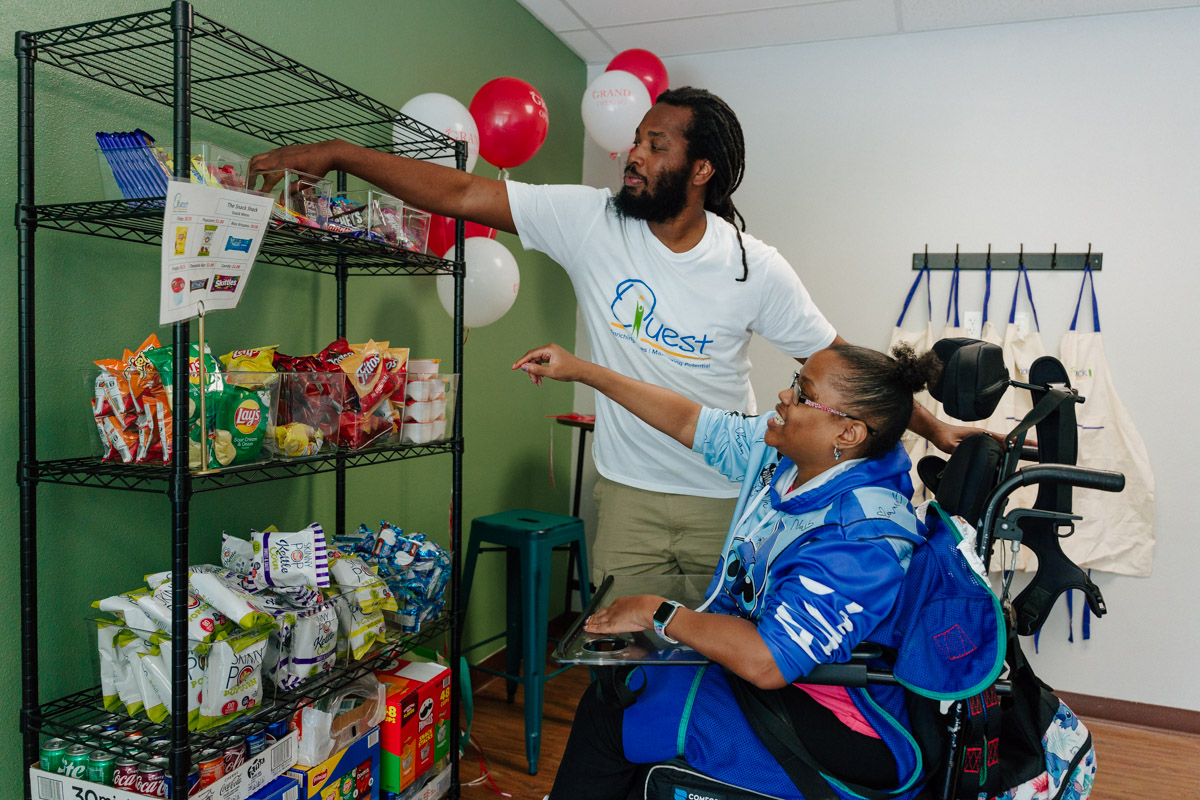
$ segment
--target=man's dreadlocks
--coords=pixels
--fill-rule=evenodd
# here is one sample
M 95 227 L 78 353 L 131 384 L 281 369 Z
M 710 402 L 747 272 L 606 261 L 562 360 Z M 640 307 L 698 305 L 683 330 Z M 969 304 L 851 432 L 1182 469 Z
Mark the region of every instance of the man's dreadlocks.
M 683 87 L 665 91 L 659 95 L 656 102 L 692 110 L 692 119 L 684 134 L 688 140 L 687 159 L 692 164 L 698 159 L 708 160 L 714 169 L 713 176 L 707 184 L 704 207 L 732 224 L 735 229 L 742 255 L 743 275 L 738 281 L 745 281 L 748 276 L 748 262 L 741 234 L 745 229 L 745 221 L 733 202 L 732 195 L 741 183 L 745 169 L 745 146 L 741 126 L 733 110 L 720 98 L 705 90 L 692 87 Z

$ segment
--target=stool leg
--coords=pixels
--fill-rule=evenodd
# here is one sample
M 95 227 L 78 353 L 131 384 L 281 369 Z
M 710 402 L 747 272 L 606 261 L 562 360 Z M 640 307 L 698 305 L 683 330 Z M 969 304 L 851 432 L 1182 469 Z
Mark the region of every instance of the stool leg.
M 516 548 L 508 547 L 505 554 L 506 560 L 506 664 L 505 672 L 512 678 L 506 679 L 507 703 L 514 703 L 521 667 L 523 640 L 522 610 L 523 606 L 522 590 L 522 566 L 519 553 Z
M 585 609 L 590 601 L 591 597 L 590 578 L 590 571 L 587 558 L 586 538 L 581 536 L 581 540 L 573 548 L 578 557 L 579 565 L 579 589 L 581 605 L 581 610 Z
M 479 549 L 479 539 L 472 535 L 468 544 L 466 556 L 463 565 L 463 573 L 460 590 L 461 600 L 460 608 L 465 611 L 468 607 L 469 597 Z
M 551 548 L 528 543 L 521 548 L 525 602 L 522 611 L 525 638 L 524 669 L 526 747 L 530 775 L 537 774 L 540 745 L 547 638 L 547 628 Z

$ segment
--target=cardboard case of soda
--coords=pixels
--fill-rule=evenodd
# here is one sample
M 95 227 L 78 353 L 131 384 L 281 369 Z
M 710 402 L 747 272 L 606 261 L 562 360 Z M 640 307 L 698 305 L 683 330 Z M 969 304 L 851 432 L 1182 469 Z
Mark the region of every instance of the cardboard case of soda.
M 232 798 L 247 798 L 281 775 L 295 763 L 296 745 L 296 733 L 290 733 L 269 746 L 257 755 L 247 759 L 239 768 L 190 795 L 190 800 L 228 800 Z M 81 777 L 50 772 L 41 769 L 38 764 L 30 767 L 31 795 L 39 800 L 45 798 L 102 798 L 106 800 L 145 800 L 145 795 L 112 786 L 88 781 Z

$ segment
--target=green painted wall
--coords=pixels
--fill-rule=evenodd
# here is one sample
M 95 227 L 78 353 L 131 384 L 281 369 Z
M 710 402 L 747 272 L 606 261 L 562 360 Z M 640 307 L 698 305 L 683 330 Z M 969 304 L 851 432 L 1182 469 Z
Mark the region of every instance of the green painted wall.
M 513 171 L 513 178 L 536 183 L 580 181 L 583 133 L 577 109 L 586 78 L 583 63 L 512 0 L 459 0 L 449 3 L 373 0 L 281 5 L 254 0 L 200 0 L 196 10 L 396 108 L 421 92 L 443 92 L 468 105 L 476 89 L 489 79 L 507 74 L 527 80 L 541 91 L 551 114 L 550 135 L 538 155 Z M 471 332 L 466 347 L 464 519 L 516 507 L 568 512 L 571 438 L 564 430 L 554 437 L 554 489 L 548 476 L 549 415 L 571 410 L 571 389 L 560 384 L 536 390 L 508 367 L 527 348 L 552 340 L 573 346 L 576 303 L 567 276 L 547 258 L 522 250 L 515 236 L 499 236 L 520 263 L 522 286 L 514 307 L 501 321 Z M 45 230 L 37 236 L 38 456 L 44 459 L 84 454 L 95 432 L 88 414 L 84 369 L 93 359 L 117 356 L 155 330 L 168 343 L 171 329 L 157 327 L 157 248 Z M 92 600 L 137 586 L 144 573 L 170 568 L 170 508 L 167 496 L 45 485 L 37 493 L 42 702 L 96 683 L 94 646 L 82 622 Z M 101 199 L 93 133 L 141 127 L 170 142 L 170 110 L 46 66 L 35 69 L 38 203 Z M 0 224 L 0 264 L 11 293 L 0 309 L 0 345 L 10 376 L 0 397 L 0 460 L 11 478 L 0 482 L 0 552 L 8 568 L 0 590 L 0 616 L 9 626 L 0 655 L 0 763 L 18 763 L 20 690 L 18 566 L 18 495 L 12 478 L 17 457 L 16 244 L 12 225 Z M 336 293 L 332 278 L 260 264 L 238 309 L 212 315 L 206 329 L 215 353 L 274 343 L 287 353 L 313 353 L 334 338 Z M 200 494 L 191 508 L 191 563 L 216 561 L 222 530 L 246 536 L 249 528 L 273 524 L 285 528 L 333 519 L 333 477 L 321 476 Z M 451 358 L 451 322 L 439 304 L 432 278 L 368 277 L 350 282 L 349 339 L 383 338 L 412 348 L 413 356 Z M 445 542 L 448 530 L 450 457 L 437 457 L 350 471 L 347 521 L 350 526 L 387 519 Z M 9 39 L 16 30 L 34 31 L 145 10 L 154 5 L 130 0 L 82 0 L 61 4 L 8 0 L 0 5 L 0 30 Z M 478 571 L 467 640 L 502 629 L 503 579 L 495 557 Z M 0 162 L 8 204 L 15 201 L 15 58 L 0 60 L 0 106 L 8 123 L 0 142 Z M 196 123 L 192 136 L 252 153 L 266 146 L 210 124 Z M 480 159 L 475 172 L 494 176 L 495 169 Z

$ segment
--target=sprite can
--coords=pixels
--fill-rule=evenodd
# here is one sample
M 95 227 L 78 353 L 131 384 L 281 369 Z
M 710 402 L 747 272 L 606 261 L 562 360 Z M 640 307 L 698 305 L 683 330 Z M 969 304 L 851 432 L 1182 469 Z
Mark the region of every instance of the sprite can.
M 76 744 L 69 747 L 66 752 L 59 772 L 65 776 L 73 778 L 85 779 L 90 755 L 92 749 L 85 745 Z
M 60 773 L 65 754 L 69 746 L 67 742 L 58 738 L 50 738 L 41 745 L 39 765 L 42 770 L 53 773 Z
M 86 773 L 87 780 L 104 785 L 112 785 L 115 765 L 117 757 L 114 753 L 103 750 L 94 750 L 90 753 Z

